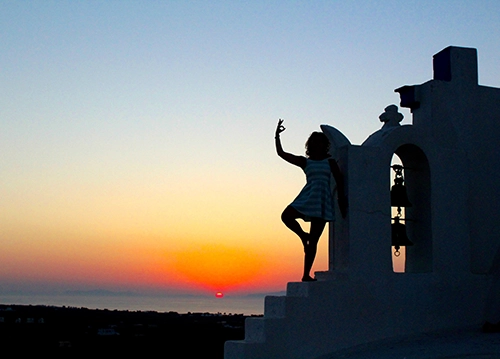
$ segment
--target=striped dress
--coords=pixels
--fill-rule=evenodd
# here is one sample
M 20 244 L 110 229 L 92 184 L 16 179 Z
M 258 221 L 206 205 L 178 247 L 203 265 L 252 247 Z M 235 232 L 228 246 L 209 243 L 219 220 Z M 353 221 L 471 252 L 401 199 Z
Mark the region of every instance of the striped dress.
M 328 158 L 321 160 L 315 160 L 307 159 L 306 165 L 304 169 L 306 177 L 306 184 L 294 201 L 290 205 L 305 216 L 305 220 L 309 221 L 313 218 L 321 218 L 327 221 L 334 221 L 335 217 L 333 203 L 333 195 L 331 186 L 332 180 L 332 176 Z

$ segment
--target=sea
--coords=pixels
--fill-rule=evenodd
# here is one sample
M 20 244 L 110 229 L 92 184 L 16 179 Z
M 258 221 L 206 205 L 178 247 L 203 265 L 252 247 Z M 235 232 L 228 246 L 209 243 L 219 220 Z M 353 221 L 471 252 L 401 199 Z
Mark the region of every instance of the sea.
M 212 296 L 186 295 L 150 295 L 128 294 L 117 294 L 79 293 L 77 294 L 62 294 L 54 295 L 0 294 L 0 305 L 39 305 L 96 309 L 163 312 L 192 313 L 231 314 L 256 315 L 263 315 L 265 294 L 238 296 L 226 296 L 219 298 Z

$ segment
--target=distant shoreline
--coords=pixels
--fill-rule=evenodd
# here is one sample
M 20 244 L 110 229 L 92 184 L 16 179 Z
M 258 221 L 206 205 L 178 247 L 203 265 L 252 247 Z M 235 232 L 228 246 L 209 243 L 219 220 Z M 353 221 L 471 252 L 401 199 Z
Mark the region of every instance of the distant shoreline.
M 204 316 L 205 317 L 263 317 L 263 314 L 253 314 L 247 315 L 239 313 L 224 313 L 216 312 L 218 313 L 206 312 L 193 312 L 181 313 L 174 311 L 165 311 L 163 312 L 151 310 L 133 310 L 89 308 L 85 307 L 47 305 L 17 304 L 6 304 L 0 303 L 0 317 L 1 319 L 3 314 L 14 313 L 32 313 L 49 311 L 53 310 L 58 311 L 77 311 L 79 310 L 100 313 L 98 312 L 109 313 L 107 312 L 122 313 L 148 314 L 171 315 L 176 315 L 180 317 Z M 0 323 L 5 323 L 5 321 L 0 320 Z
M 5 295 L 0 295 L 0 304 L 9 305 L 37 305 L 99 309 L 139 311 L 173 312 L 182 313 L 194 312 L 225 313 L 231 313 L 249 315 L 259 315 L 264 313 L 264 303 L 266 294 L 255 294 L 239 296 L 233 296 L 227 295 L 222 298 L 217 298 L 213 296 L 185 295 L 142 295 L 138 293 L 104 291 L 100 290 L 90 291 L 71 291 L 64 294 L 46 295 L 15 294 Z

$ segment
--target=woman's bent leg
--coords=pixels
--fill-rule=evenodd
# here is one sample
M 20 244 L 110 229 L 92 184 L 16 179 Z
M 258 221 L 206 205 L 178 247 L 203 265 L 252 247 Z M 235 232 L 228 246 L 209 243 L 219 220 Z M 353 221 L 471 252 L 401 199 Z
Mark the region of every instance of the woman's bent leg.
M 302 214 L 294 208 L 290 206 L 286 207 L 281 216 L 283 223 L 293 232 L 298 235 L 301 240 L 304 247 L 304 251 L 308 243 L 309 239 L 309 234 L 304 231 L 297 220 L 299 218 L 305 218 Z

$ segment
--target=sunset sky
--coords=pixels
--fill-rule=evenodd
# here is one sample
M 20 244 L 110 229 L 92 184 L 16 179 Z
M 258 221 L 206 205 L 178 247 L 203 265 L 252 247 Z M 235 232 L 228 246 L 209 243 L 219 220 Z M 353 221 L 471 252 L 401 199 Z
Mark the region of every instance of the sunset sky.
M 305 182 L 301 170 L 284 162 L 274 153 L 274 131 L 278 118 L 284 118 L 287 129 L 282 135 L 284 149 L 302 155 L 306 138 L 322 124 L 335 126 L 357 145 L 382 126 L 378 118 L 388 104 L 400 104 L 394 89 L 409 84 L 420 84 L 432 78 L 432 56 L 449 45 L 478 48 L 480 85 L 500 87 L 500 2 L 496 0 L 442 1 L 120 1 L 1 1 L 0 11 L 0 293 L 103 289 L 123 291 L 179 293 L 247 293 L 285 290 L 286 283 L 302 277 L 302 245 L 280 221 L 281 211 L 293 200 Z M 314 270 L 327 270 L 327 244 L 325 231 Z M 410 113 L 402 108 L 404 123 L 411 123 Z

